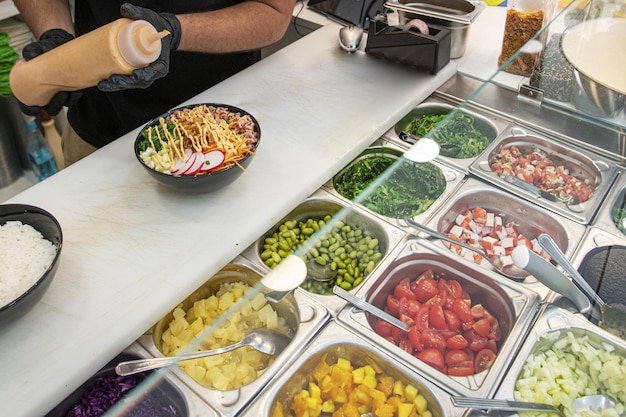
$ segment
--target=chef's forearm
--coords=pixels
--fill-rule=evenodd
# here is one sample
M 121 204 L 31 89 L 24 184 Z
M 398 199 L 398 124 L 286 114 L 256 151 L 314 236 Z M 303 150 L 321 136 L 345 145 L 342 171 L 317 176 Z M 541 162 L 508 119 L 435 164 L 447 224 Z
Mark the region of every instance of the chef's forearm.
M 25 20 L 29 28 L 37 39 L 47 30 L 57 28 L 63 29 L 70 33 L 74 34 L 74 30 L 70 7 L 68 0 L 12 0 Z
M 264 47 L 281 39 L 285 32 L 291 20 L 295 0 L 268 0 L 266 1 L 247 1 L 224 9 L 202 13 L 178 15 L 182 29 L 181 41 L 178 50 L 212 53 L 224 53 L 249 50 Z

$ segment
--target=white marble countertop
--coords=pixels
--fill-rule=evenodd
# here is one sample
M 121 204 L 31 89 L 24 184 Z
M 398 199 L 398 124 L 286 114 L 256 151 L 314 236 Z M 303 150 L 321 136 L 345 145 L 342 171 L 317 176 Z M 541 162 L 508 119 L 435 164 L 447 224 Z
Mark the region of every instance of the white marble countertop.
M 210 194 L 194 196 L 176 194 L 156 184 L 136 161 L 131 147 L 139 128 L 74 165 L 12 197 L 5 203 L 26 203 L 42 207 L 57 217 L 63 229 L 64 242 L 60 264 L 55 280 L 41 302 L 24 317 L 0 330 L 0 402 L 3 415 L 41 417 L 98 369 L 143 334 L 170 309 L 261 236 L 269 228 L 456 72 L 457 62 L 452 62 L 435 76 L 358 53 L 346 54 L 337 46 L 338 26 L 331 23 L 187 102 L 224 102 L 250 111 L 261 124 L 262 136 L 257 156 L 246 173 L 230 186 Z

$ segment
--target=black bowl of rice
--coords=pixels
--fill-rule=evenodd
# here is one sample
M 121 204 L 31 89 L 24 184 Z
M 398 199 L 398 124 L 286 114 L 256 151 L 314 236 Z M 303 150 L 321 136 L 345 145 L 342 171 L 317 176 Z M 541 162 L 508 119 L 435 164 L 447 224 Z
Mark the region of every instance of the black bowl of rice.
M 36 305 L 41 299 L 51 283 L 57 270 L 62 246 L 62 230 L 57 220 L 49 212 L 34 206 L 22 204 L 5 204 L 0 206 L 0 326 L 19 319 Z
M 257 120 L 249 113 L 239 108 L 227 104 L 204 103 L 184 106 L 173 109 L 146 124 L 137 137 L 134 144 L 134 153 L 140 163 L 157 182 L 175 191 L 192 194 L 205 193 L 219 189 L 231 183 L 241 176 L 251 162 L 259 145 L 261 133 Z

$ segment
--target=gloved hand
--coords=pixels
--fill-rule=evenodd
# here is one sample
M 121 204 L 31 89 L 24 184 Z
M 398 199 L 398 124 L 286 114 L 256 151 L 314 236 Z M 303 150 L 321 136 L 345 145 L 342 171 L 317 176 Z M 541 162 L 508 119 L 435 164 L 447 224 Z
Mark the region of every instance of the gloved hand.
M 162 44 L 161 54 L 156 61 L 145 67 L 134 70 L 130 75 L 112 75 L 106 80 L 99 82 L 97 86 L 101 91 L 110 92 L 135 88 L 147 88 L 156 80 L 165 76 L 169 71 L 170 59 L 170 55 L 172 51 L 176 50 L 180 42 L 181 32 L 181 27 L 179 21 L 173 13 L 157 13 L 152 10 L 132 5 L 128 3 L 124 3 L 120 9 L 122 16 L 128 18 L 136 20 L 144 20 L 152 24 L 157 31 L 167 30 L 170 34 L 161 40 Z
M 62 29 L 52 29 L 43 33 L 39 40 L 25 46 L 22 52 L 24 59 L 29 60 L 74 39 L 73 35 Z M 79 99 L 82 94 L 80 91 L 74 91 L 70 92 L 60 92 L 54 95 L 50 102 L 42 108 L 50 115 L 53 116 L 58 114 L 63 107 L 74 103 Z M 21 110 L 24 114 L 34 116 L 39 114 L 40 110 L 40 106 L 28 106 L 20 102 L 19 103 Z

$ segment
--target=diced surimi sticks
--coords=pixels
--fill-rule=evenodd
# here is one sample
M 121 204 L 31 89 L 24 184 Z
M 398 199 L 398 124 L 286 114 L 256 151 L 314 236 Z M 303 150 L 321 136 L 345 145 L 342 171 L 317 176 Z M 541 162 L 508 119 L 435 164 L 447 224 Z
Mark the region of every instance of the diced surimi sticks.
M 494 255 L 501 256 L 506 255 L 506 250 L 504 247 L 500 246 L 494 246 L 493 250 L 494 254 Z
M 467 239 L 470 244 L 475 246 L 480 245 L 481 239 L 478 233 L 468 233 L 468 235 Z
M 465 223 L 466 219 L 468 219 L 467 221 L 469 221 L 469 220 L 467 216 L 462 214 L 460 214 L 456 216 L 455 222 L 457 225 L 461 225 Z
M 471 230 L 476 233 L 477 233 L 480 231 L 480 227 L 478 225 L 474 220 L 470 220 L 469 224 L 468 225 Z
M 495 223 L 495 217 L 494 213 L 489 212 L 488 214 L 487 212 L 487 217 L 486 219 L 485 226 L 490 227 L 494 227 Z
M 509 248 L 513 248 L 514 246 L 514 239 L 511 237 L 507 237 L 503 239 L 501 239 L 500 243 L 502 247 L 506 249 Z
M 508 255 L 500 257 L 500 262 L 502 267 L 505 267 L 513 265 L 513 261 L 511 256 Z
M 490 236 L 484 236 L 482 242 L 482 247 L 486 250 L 493 250 L 494 245 L 499 241 L 497 239 Z
M 496 216 L 494 220 L 495 226 L 494 224 L 494 228 L 496 229 L 496 231 L 502 230 L 503 222 L 501 217 L 500 216 Z
M 458 239 L 460 239 L 463 234 L 465 230 L 465 229 L 458 225 L 455 225 L 450 229 L 449 234 L 454 236 Z

